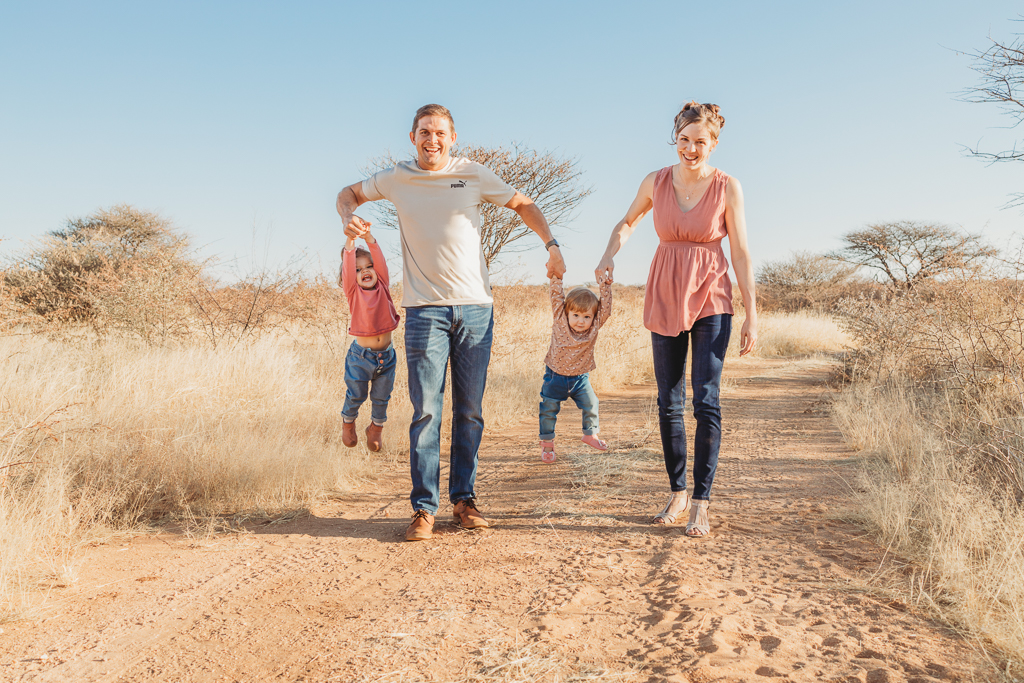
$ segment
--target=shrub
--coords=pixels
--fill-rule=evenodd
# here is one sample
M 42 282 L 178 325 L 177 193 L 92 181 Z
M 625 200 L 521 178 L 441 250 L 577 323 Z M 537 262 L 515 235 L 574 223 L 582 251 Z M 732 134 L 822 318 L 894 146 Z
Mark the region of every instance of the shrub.
M 861 486 L 865 519 L 889 548 L 918 561 L 922 578 L 916 582 L 932 607 L 983 636 L 1007 657 L 1024 663 L 1024 577 L 1020 539 L 1024 529 L 1024 287 L 1020 278 L 1024 263 L 1020 258 L 1005 263 L 1004 272 L 963 269 L 940 278 L 921 279 L 907 292 L 876 300 L 847 301 L 843 309 L 846 328 L 858 347 L 848 358 L 847 377 L 855 382 L 835 402 L 835 412 L 848 443 L 871 454 Z
M 210 274 L 213 259 L 201 259 L 190 249 L 189 240 L 162 217 L 124 204 L 70 221 L 63 229 L 50 233 L 11 262 L 0 276 L 0 321 L 8 331 L 19 325 L 54 334 L 78 333 L 85 325 L 100 336 L 127 335 L 151 345 L 205 341 L 213 345 L 248 342 L 275 331 L 315 330 L 328 343 L 346 330 L 348 315 L 341 290 L 323 278 L 307 279 L 295 261 L 279 271 L 259 270 L 243 275 L 236 284 L 223 285 Z
M 808 252 L 794 252 L 790 259 L 768 262 L 758 269 L 756 276 L 759 310 L 793 312 L 809 309 L 821 312 L 832 311 L 841 299 L 857 296 L 876 297 L 881 289 L 878 284 L 855 276 L 856 267 Z
M 954 388 L 965 396 L 979 395 L 989 388 L 1008 383 L 1015 384 L 1021 382 L 1021 368 L 1024 361 L 1024 289 L 1017 282 L 970 276 L 920 285 L 907 295 L 871 300 L 849 300 L 841 307 L 845 326 L 858 349 L 849 359 L 854 373 L 869 381 L 884 382 L 890 379 Z
M 88 323 L 101 334 L 112 328 L 130 331 L 146 339 L 170 336 L 180 332 L 192 292 L 205 265 L 191 255 L 187 238 L 176 231 L 170 223 L 156 214 L 139 210 L 127 205 L 119 205 L 84 218 L 70 220 L 62 230 L 52 232 L 11 263 L 4 274 L 5 286 L 11 288 L 17 301 L 36 317 L 35 322 L 53 328 L 72 323 Z

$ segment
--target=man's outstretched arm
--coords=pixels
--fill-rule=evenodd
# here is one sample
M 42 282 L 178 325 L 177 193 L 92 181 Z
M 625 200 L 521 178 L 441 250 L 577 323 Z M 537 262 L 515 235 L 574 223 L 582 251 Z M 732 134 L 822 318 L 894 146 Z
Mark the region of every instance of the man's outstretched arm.
M 370 226 L 370 222 L 364 220 L 354 214 L 358 207 L 368 201 L 362 190 L 362 183 L 358 182 L 344 188 L 338 195 L 336 202 L 336 207 L 344 225 L 345 235 L 350 238 L 363 237 Z
M 529 198 L 517 191 L 511 200 L 504 206 L 515 211 L 523 221 L 525 225 L 538 235 L 545 244 L 553 239 L 549 226 L 539 207 Z M 548 278 L 555 277 L 560 278 L 564 275 L 566 268 L 558 245 L 548 248 L 549 258 L 546 264 Z

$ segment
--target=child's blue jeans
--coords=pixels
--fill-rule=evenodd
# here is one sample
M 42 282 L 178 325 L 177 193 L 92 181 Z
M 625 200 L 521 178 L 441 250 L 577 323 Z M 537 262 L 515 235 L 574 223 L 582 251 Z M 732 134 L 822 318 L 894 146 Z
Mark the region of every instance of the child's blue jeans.
M 343 418 L 346 422 L 353 422 L 358 415 L 359 408 L 369 396 L 372 404 L 371 418 L 374 423 L 381 425 L 387 420 L 387 407 L 394 384 L 396 365 L 396 353 L 391 345 L 380 351 L 375 351 L 363 347 L 353 342 L 346 356 L 345 371 L 345 380 L 347 388 L 342 414 Z
M 541 398 L 539 410 L 540 439 L 547 441 L 555 438 L 556 419 L 562 402 L 571 398 L 582 411 L 582 428 L 585 435 L 597 434 L 599 430 L 598 410 L 599 400 L 590 383 L 588 373 L 575 376 L 567 376 L 561 375 L 546 367 L 541 393 Z

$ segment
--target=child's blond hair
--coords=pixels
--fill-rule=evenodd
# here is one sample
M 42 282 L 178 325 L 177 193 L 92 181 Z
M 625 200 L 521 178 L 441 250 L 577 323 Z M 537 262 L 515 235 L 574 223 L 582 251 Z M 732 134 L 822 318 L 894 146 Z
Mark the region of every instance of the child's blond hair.
M 595 317 L 600 307 L 600 299 L 593 291 L 585 287 L 576 287 L 566 295 L 564 304 L 565 312 L 592 313 Z

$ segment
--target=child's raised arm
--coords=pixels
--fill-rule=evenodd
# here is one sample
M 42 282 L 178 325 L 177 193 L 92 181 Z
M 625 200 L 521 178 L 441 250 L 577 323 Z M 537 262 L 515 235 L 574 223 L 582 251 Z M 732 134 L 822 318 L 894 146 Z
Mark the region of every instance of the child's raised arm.
M 342 260 L 341 271 L 339 277 L 339 284 L 343 289 L 347 297 L 351 297 L 354 293 L 357 287 L 356 277 L 355 250 L 355 239 L 350 237 L 346 241 L 345 246 L 342 252 Z
M 562 282 L 561 278 L 554 276 L 550 278 L 550 296 L 553 313 L 555 318 L 563 314 L 564 310 L 564 295 Z
M 600 308 L 598 325 L 603 325 L 611 315 L 612 309 L 612 278 L 609 273 L 599 282 L 600 298 Z
M 385 257 L 376 239 L 367 231 L 364 236 L 379 283 L 385 288 L 389 288 L 389 272 Z

